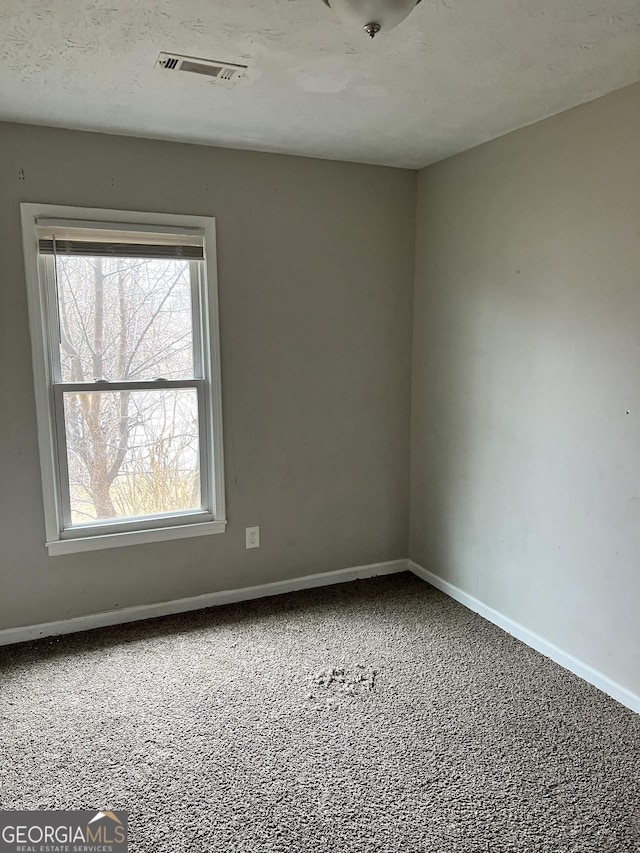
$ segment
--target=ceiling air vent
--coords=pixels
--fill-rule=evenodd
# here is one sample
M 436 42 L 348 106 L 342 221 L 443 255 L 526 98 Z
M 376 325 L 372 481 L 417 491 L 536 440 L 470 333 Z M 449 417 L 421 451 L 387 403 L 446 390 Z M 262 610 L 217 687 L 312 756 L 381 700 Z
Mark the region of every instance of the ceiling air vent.
M 245 76 L 247 66 L 237 64 L 161 52 L 154 67 L 167 71 L 175 72 L 180 71 L 194 73 L 208 77 L 214 80 L 227 81 L 235 80 Z

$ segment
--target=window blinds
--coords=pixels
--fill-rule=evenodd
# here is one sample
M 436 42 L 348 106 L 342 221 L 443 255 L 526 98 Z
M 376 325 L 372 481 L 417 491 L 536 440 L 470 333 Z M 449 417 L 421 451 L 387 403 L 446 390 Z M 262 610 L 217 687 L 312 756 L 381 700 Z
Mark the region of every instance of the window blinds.
M 140 230 L 140 226 L 124 224 L 83 223 L 82 228 L 72 221 L 50 220 L 37 220 L 38 250 L 42 255 L 70 255 L 77 256 L 164 259 L 203 260 L 204 254 L 204 234 L 200 229 L 158 228 Z

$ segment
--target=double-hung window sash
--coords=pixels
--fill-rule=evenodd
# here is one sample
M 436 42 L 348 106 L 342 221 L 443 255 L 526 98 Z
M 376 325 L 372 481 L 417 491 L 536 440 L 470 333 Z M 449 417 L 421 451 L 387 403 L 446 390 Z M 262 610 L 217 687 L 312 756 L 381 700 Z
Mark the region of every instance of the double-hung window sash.
M 57 501 L 61 539 L 207 521 L 216 518 L 211 365 L 207 296 L 204 269 L 204 238 L 202 229 L 37 219 L 38 259 L 44 311 L 48 328 L 48 366 L 55 445 Z

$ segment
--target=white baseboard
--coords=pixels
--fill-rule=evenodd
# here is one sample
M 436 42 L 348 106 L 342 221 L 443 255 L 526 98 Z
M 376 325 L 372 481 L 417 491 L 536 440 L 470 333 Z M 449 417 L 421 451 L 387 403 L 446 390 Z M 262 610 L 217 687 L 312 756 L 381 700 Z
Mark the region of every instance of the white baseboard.
M 66 620 L 0 630 L 0 646 L 24 642 L 41 638 L 78 632 L 136 621 L 282 594 L 289 592 L 331 585 L 355 580 L 408 571 L 408 560 L 400 559 L 300 577 L 293 579 L 233 590 L 228 590 L 165 602 L 130 607 L 73 618 Z
M 556 646 L 542 637 L 434 574 L 413 561 L 408 560 L 408 569 L 420 578 L 484 618 L 594 686 L 636 713 L 640 713 L 640 697 L 580 660 Z
M 110 626 L 276 595 L 301 590 L 315 588 L 367 578 L 409 571 L 447 595 L 599 689 L 636 713 L 640 713 L 640 697 L 593 668 L 506 616 L 485 604 L 411 560 L 401 559 L 305 576 L 298 578 L 232 590 L 228 590 L 165 602 L 136 606 L 78 617 L 66 620 L 0 630 L 0 646 Z

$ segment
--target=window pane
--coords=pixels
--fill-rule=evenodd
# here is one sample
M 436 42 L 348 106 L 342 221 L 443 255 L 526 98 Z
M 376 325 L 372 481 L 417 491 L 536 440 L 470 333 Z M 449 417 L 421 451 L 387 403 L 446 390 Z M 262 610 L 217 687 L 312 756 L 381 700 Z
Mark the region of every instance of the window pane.
M 64 394 L 64 405 L 72 524 L 86 524 L 99 520 L 127 518 L 193 510 L 201 508 L 197 391 L 190 388 L 134 391 L 104 391 Z
M 61 332 L 60 353 L 62 381 L 127 380 L 165 378 L 180 379 L 194 376 L 190 266 L 188 261 L 108 257 L 78 257 L 61 255 L 56 257 L 58 304 Z

